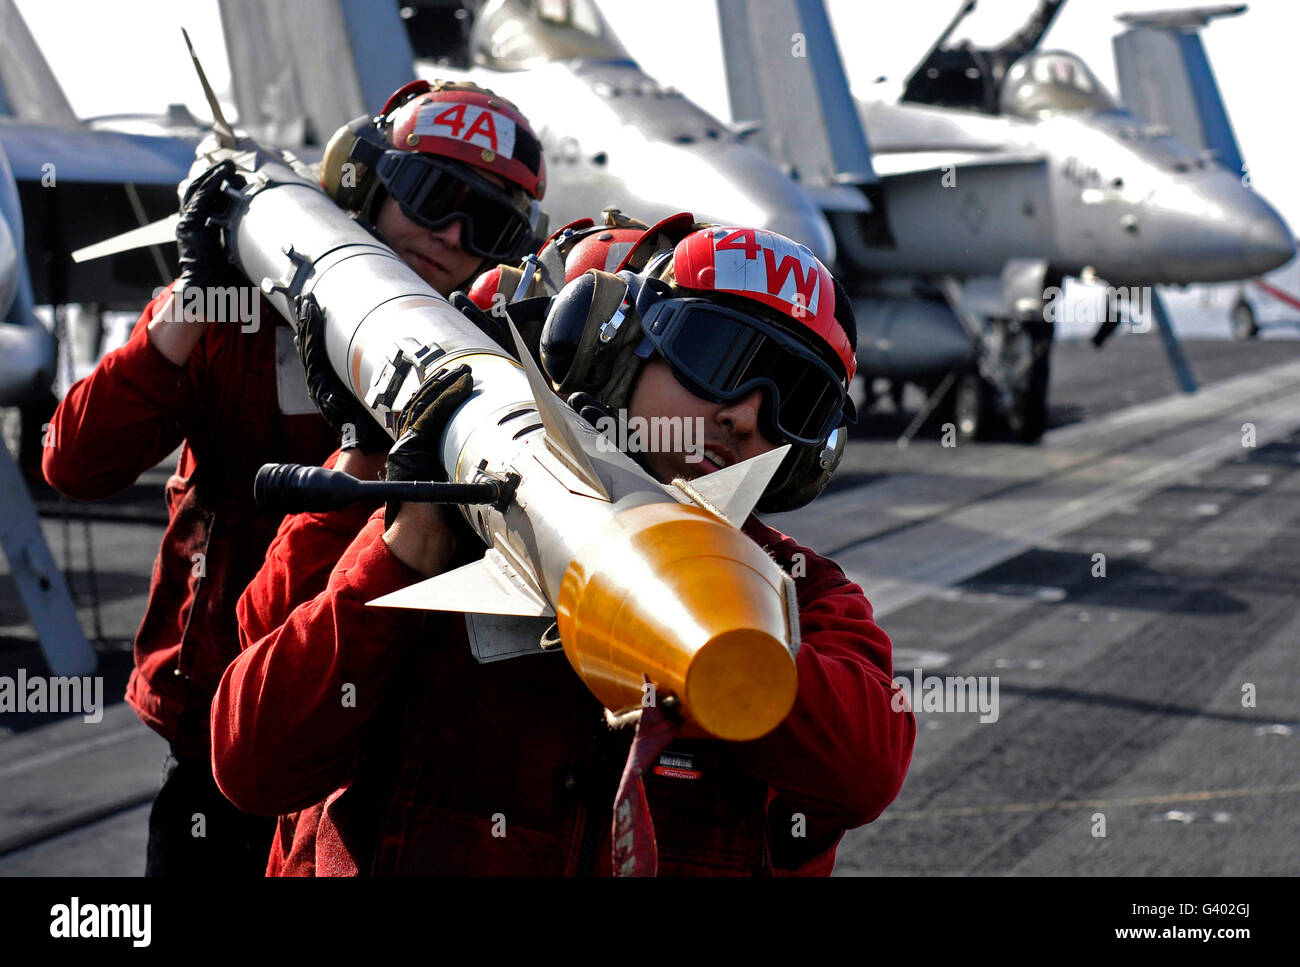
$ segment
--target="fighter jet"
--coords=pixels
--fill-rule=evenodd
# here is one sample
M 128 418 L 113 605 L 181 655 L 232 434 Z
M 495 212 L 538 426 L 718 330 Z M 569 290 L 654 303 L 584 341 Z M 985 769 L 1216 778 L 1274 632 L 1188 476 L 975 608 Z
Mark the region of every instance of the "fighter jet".
M 981 435 L 1000 412 L 1019 439 L 1035 439 L 1045 427 L 1050 343 L 1065 276 L 1096 278 L 1148 304 L 1185 390 L 1196 388 L 1153 285 L 1251 278 L 1288 260 L 1295 252 L 1291 231 L 1267 202 L 1242 182 L 1241 160 L 1196 28 L 1245 7 L 1210 8 L 1125 19 L 1129 29 L 1115 40 L 1115 54 L 1128 111 L 1114 101 L 1080 57 L 1037 48 L 1065 0 L 1043 0 L 1024 28 L 998 47 L 944 46 L 955 28 L 976 6 L 968 0 L 908 79 L 900 101 L 860 100 L 851 120 L 840 102 L 821 97 L 817 123 L 847 131 L 858 121 L 869 145 L 872 175 L 855 181 L 871 210 L 847 216 L 830 213 L 840 260 L 859 296 L 860 362 L 864 372 L 919 383 L 953 407 L 960 436 Z M 743 34 L 751 11 L 738 0 L 719 0 L 734 115 L 782 132 L 795 112 L 808 115 L 807 99 L 792 102 L 790 74 L 814 72 L 823 88 L 847 82 L 831 75 L 839 65 L 820 0 L 794 0 L 785 6 L 809 34 L 808 60 L 764 56 L 780 30 L 749 31 L 753 44 L 727 47 L 725 37 Z M 844 167 L 803 140 L 767 136 L 768 151 L 802 181 L 846 180 Z M 1093 339 L 1099 346 L 1129 314 L 1130 303 L 1105 318 Z M 944 300 L 900 305 L 897 298 L 925 293 L 936 282 Z M 979 277 L 996 279 L 993 301 L 976 299 Z
M 337 127 L 381 103 L 411 69 L 426 79 L 470 80 L 515 101 L 537 131 L 547 158 L 548 182 L 543 206 L 556 227 L 613 206 L 650 223 L 685 209 L 705 220 L 751 225 L 799 239 L 827 263 L 834 258 L 834 239 L 821 209 L 865 211 L 865 201 L 853 192 L 828 189 L 815 199 L 787 178 L 766 154 L 746 142 L 744 131 L 737 132 L 673 89 L 657 83 L 636 64 L 591 0 L 489 0 L 485 3 L 424 0 L 402 5 L 402 25 L 397 4 L 361 4 L 355 0 L 313 5 L 313 38 L 302 38 L 303 20 L 290 5 L 251 0 L 220 0 L 239 113 L 238 125 L 282 147 L 296 148 L 294 137 L 319 145 Z M 340 85 L 336 60 L 322 61 L 319 49 L 349 52 L 356 75 L 371 87 L 361 98 L 357 84 Z M 393 24 L 410 39 L 394 37 Z

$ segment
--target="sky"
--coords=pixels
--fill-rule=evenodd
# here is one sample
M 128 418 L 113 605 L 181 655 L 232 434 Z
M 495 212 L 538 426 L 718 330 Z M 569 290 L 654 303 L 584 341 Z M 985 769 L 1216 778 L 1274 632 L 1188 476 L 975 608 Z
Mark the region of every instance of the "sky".
M 220 93 L 230 85 L 215 0 L 16 0 L 77 114 L 161 113 L 171 101 L 186 103 L 198 118 L 210 117 L 180 36 L 180 26 L 187 26 L 214 88 Z M 1294 64 L 1300 27 L 1299 0 L 1253 0 L 1244 16 L 1215 21 L 1204 33 L 1205 45 L 1255 186 L 1300 232 L 1300 179 L 1293 171 L 1300 142 L 1292 106 L 1297 84 L 1289 66 Z M 729 119 L 715 7 L 707 0 L 601 0 L 600 7 L 625 45 L 651 75 L 678 88 L 717 115 Z M 888 88 L 874 83 L 880 75 L 901 83 L 960 4 L 956 0 L 826 0 L 854 94 L 868 98 Z M 1069 0 L 1045 39 L 1044 48 L 1067 49 L 1081 56 L 1112 93 L 1118 94 L 1110 39 L 1121 29 L 1114 16 L 1124 11 L 1168 9 L 1196 4 L 1145 0 Z M 1035 0 L 984 0 L 954 37 L 992 45 L 1012 33 L 1036 5 Z

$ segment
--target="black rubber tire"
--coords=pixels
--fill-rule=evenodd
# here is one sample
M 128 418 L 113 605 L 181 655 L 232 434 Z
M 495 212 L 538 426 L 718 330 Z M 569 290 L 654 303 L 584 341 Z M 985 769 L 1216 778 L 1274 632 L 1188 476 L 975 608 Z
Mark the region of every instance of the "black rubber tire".
M 1259 330 L 1254 310 L 1250 303 L 1243 299 L 1238 301 L 1234 306 L 1230 314 L 1233 338 L 1240 341 L 1257 338 Z
M 1049 344 L 1044 347 L 1042 337 L 1035 337 L 1034 350 L 1036 355 L 1025 391 L 1017 395 L 1014 412 L 1010 415 L 1008 420 L 1012 438 L 1019 443 L 1037 443 L 1047 428 L 1048 414 L 1048 391 L 1050 375 L 1050 335 L 1044 340 Z
M 951 391 L 951 403 L 950 418 L 955 427 L 958 444 L 989 439 L 993 436 L 997 413 L 993 390 L 977 372 L 973 370 L 964 374 L 956 383 Z

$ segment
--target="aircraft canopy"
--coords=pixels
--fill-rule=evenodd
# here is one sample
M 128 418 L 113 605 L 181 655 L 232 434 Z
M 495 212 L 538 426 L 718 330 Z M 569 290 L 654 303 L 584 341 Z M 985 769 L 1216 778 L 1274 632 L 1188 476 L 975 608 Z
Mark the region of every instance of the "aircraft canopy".
M 1061 50 L 1026 54 L 1012 65 L 1003 81 L 1000 102 L 1001 113 L 1036 120 L 1060 113 L 1088 113 L 1117 110 L 1117 105 L 1087 65 L 1076 55 Z
M 629 60 L 630 56 L 602 16 L 593 0 L 490 0 L 477 17 L 470 42 L 473 59 L 480 65 L 501 70 L 525 70 L 548 62 L 581 59 L 610 60 Z

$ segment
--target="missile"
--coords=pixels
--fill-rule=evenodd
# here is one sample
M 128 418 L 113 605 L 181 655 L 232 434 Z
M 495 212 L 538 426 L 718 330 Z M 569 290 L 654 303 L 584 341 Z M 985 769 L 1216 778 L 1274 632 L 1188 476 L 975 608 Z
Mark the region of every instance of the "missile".
M 785 447 L 692 481 L 657 482 L 559 399 L 515 332 L 516 360 L 419 278 L 394 252 L 336 206 L 302 165 L 240 136 L 234 145 L 210 138 L 200 145 L 194 173 L 228 157 L 246 184 L 225 186 L 232 208 L 223 220 L 230 256 L 280 314 L 296 325 L 295 299 L 313 296 L 324 312 L 327 356 L 342 380 L 390 432 L 421 383 L 442 367 L 470 366 L 474 392 L 449 420 L 439 450 L 449 482 L 501 494 L 501 499 L 458 505 L 469 524 L 488 546 L 483 559 L 371 601 L 370 605 L 555 618 L 563 651 L 586 686 L 615 715 L 673 695 L 689 728 L 707 736 L 737 741 L 759 738 L 781 722 L 794 704 L 798 613 L 791 577 L 739 529 L 784 457 Z

